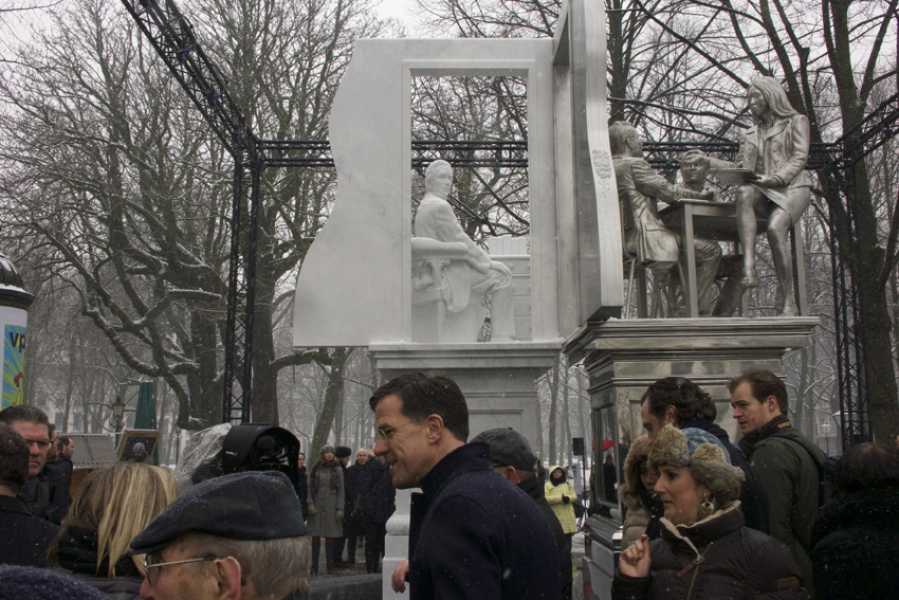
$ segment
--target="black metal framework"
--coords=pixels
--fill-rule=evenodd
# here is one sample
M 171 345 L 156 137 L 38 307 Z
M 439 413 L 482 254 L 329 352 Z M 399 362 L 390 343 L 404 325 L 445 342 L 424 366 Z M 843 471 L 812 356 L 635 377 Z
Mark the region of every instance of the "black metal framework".
M 228 307 L 225 334 L 223 421 L 249 422 L 253 386 L 252 360 L 258 215 L 261 204 L 261 179 L 267 167 L 333 168 L 334 164 L 327 140 L 261 140 L 252 132 L 247 120 L 227 89 L 226 81 L 195 38 L 192 27 L 172 0 L 121 0 L 128 12 L 234 159 Z M 844 445 L 870 437 L 870 425 L 867 417 L 863 365 L 863 345 L 859 334 L 860 312 L 858 295 L 836 237 L 831 235 L 831 244 L 841 426 Z M 852 175 L 852 166 L 897 133 L 894 127 L 899 119 L 899 93 L 883 103 L 858 126 L 835 143 L 811 145 L 808 169 L 833 171 L 842 182 Z M 527 168 L 527 142 L 521 141 L 413 141 L 412 168 L 420 171 L 430 161 L 440 157 L 459 167 Z M 679 166 L 676 155 L 692 147 L 726 158 L 735 159 L 739 145 L 732 142 L 712 141 L 708 142 L 651 142 L 643 144 L 644 156 L 655 167 L 669 172 Z M 853 221 L 853 209 L 847 202 L 846 211 Z

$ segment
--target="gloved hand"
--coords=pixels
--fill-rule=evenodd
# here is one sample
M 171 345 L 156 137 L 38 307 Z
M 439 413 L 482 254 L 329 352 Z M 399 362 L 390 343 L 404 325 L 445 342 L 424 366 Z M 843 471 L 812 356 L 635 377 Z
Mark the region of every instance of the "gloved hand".
M 568 504 L 571 500 L 569 496 L 563 495 L 562 498 L 563 503 Z
M 338 511 L 337 510 L 336 515 L 337 520 L 342 522 L 344 517 L 344 512 L 342 511 Z

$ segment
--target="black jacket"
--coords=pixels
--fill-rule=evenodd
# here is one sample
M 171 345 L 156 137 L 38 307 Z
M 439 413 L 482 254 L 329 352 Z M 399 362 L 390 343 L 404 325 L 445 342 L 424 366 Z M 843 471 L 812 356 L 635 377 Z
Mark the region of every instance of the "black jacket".
M 825 459 L 824 453 L 803 437 L 799 431 L 792 427 L 788 419 L 781 416 L 745 436 L 740 443 L 750 460 L 753 477 L 764 490 L 767 499 L 769 534 L 784 543 L 791 550 L 803 576 L 803 585 L 813 593 L 812 565 L 809 556 L 813 526 L 818 507 L 819 481 L 819 471 Z
M 8 496 L 0 496 L 0 564 L 8 564 L 41 567 L 48 565 L 47 551 L 57 532 L 57 527 L 50 522 L 32 515 L 20 498 Z
M 366 476 L 362 482 L 357 503 L 358 516 L 364 524 L 379 525 L 384 525 L 393 513 L 395 509 L 395 499 L 396 491 L 392 484 L 389 469 L 377 459 L 371 459 L 365 466 L 365 472 Z
M 143 577 L 131 558 L 120 558 L 115 566 L 116 577 L 105 576 L 108 571 L 108 560 L 102 561 L 98 571 L 97 562 L 97 537 L 96 532 L 80 528 L 63 529 L 58 542 L 56 560 L 59 566 L 69 574 L 90 585 L 115 600 L 126 600 L 138 598 Z
M 57 460 L 46 464 L 39 477 L 47 483 L 49 490 L 49 505 L 45 515 L 48 519 L 58 524 L 66 515 L 70 501 L 70 484 L 73 471 L 73 463 L 64 456 Z
M 294 487 L 301 504 L 304 517 L 308 517 L 308 500 L 307 477 L 307 472 L 305 467 L 297 468 L 296 479 L 294 482 Z
M 552 533 L 558 552 L 561 590 L 563 597 L 571 595 L 570 584 L 572 580 L 572 558 L 570 548 L 570 540 L 563 530 L 560 523 L 553 510 L 546 500 L 544 491 L 545 483 L 543 479 L 536 475 L 518 484 L 518 487 L 534 500 L 539 508 Z
M 720 440 L 727 450 L 732 465 L 736 466 L 743 470 L 746 478 L 743 484 L 740 500 L 746 526 L 769 534 L 767 499 L 764 490 L 753 476 L 750 463 L 743 451 L 731 442 L 726 431 L 714 422 L 696 419 L 681 424 L 679 428 L 697 428 L 705 431 L 713 435 Z
M 49 515 L 51 511 L 50 496 L 50 485 L 48 481 L 40 475 L 27 479 L 21 490 L 18 492 L 18 497 L 25 505 L 30 513 L 35 516 L 43 519 L 50 520 Z
M 644 578 L 631 578 L 616 574 L 613 584 L 612 599 L 618 600 L 805 600 L 808 594 L 800 587 L 799 571 L 788 551 L 782 544 L 761 532 L 745 527 L 742 514 L 736 507 L 720 512 L 690 527 L 674 527 L 664 519 L 662 536 L 651 544 L 651 574 Z
M 487 600 L 559 600 L 561 587 L 556 547 L 549 528 L 539 508 L 525 493 L 493 471 L 488 460 L 488 446 L 478 442 L 460 447 L 445 457 L 422 479 L 423 494 L 413 494 L 410 533 L 410 600 L 480 599 Z
M 822 508 L 814 525 L 812 559 L 818 600 L 865 600 L 895 597 L 899 591 L 899 487 L 866 490 L 837 498 Z

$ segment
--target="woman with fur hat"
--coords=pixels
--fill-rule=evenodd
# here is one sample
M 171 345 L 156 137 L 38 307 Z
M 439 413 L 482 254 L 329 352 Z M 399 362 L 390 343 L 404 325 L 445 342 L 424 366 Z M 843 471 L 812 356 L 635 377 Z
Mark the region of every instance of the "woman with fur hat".
M 644 535 L 622 553 L 613 586 L 613 599 L 618 600 L 688 600 L 727 599 L 803 600 L 808 597 L 800 584 L 799 570 L 785 546 L 765 534 L 745 527 L 738 498 L 744 476 L 740 469 L 731 465 L 725 450 L 718 439 L 701 429 L 686 428 L 681 431 L 667 424 L 651 443 L 648 461 L 660 475 L 654 488 L 664 505 L 661 537 L 651 543 Z

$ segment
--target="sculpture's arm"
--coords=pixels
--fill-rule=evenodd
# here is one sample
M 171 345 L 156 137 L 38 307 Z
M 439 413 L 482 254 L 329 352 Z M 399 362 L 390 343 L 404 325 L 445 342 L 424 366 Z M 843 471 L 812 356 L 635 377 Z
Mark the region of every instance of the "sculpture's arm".
M 466 259 L 468 252 L 468 248 L 464 243 L 458 242 L 445 242 L 427 237 L 411 237 L 411 244 L 413 257 L 420 258 L 444 258 L 462 260 Z
M 788 186 L 805 168 L 808 159 L 810 143 L 810 130 L 808 118 L 803 115 L 796 115 L 790 118 L 789 133 L 785 131 L 783 135 L 792 135 L 793 151 L 782 166 L 772 175 L 779 180 L 783 186 Z
M 711 170 L 715 171 L 723 169 L 729 169 L 738 168 L 740 165 L 737 163 L 710 156 L 707 156 Z
M 446 204 L 433 213 L 437 229 L 445 240 L 464 244 L 467 249 L 467 255 L 459 258 L 466 261 L 472 268 L 483 274 L 487 274 L 490 268 L 491 260 L 488 254 L 482 249 L 468 236 L 459 223 L 449 204 Z
M 647 161 L 642 160 L 634 161 L 631 167 L 634 185 L 638 191 L 647 196 L 670 203 L 676 202 L 678 198 L 684 197 L 677 185 L 671 183 L 651 167 Z

